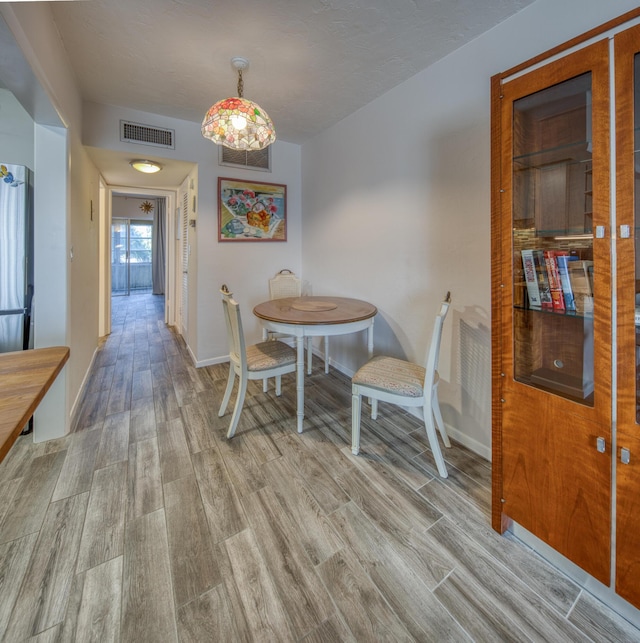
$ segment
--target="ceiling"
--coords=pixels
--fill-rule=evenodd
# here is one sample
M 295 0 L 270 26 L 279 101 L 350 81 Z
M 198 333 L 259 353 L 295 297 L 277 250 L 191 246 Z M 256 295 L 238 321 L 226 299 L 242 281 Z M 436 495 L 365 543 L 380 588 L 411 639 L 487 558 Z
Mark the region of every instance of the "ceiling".
M 259 103 L 271 116 L 280 140 L 301 144 L 533 2 L 527 0 L 218 0 L 88 0 L 80 2 L 51 2 L 50 7 L 85 100 L 129 108 L 194 122 L 196 128 L 213 102 L 236 93 L 237 75 L 229 62 L 234 55 L 249 58 L 250 66 L 244 74 L 244 96 Z M 103 172 L 116 157 L 100 153 L 96 161 Z

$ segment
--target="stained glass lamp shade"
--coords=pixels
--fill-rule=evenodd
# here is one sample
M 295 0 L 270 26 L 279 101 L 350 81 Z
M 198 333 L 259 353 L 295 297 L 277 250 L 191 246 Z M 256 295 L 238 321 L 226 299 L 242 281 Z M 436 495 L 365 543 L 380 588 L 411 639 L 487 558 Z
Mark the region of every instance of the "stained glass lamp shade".
M 248 62 L 244 59 L 233 58 L 231 63 L 238 71 L 239 76 L 238 85 L 238 97 L 231 97 L 216 102 L 208 111 L 202 123 L 202 133 L 205 138 L 211 139 L 214 143 L 238 150 L 260 150 L 273 143 L 276 139 L 275 129 L 269 116 L 259 105 L 242 97 L 242 70 L 248 66 Z

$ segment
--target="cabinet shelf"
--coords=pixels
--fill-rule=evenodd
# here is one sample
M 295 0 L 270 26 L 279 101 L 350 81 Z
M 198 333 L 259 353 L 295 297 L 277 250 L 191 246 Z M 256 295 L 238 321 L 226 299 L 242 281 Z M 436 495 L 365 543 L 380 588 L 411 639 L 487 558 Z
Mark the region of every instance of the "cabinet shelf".
M 559 371 L 548 368 L 541 368 L 531 374 L 529 383 L 549 392 L 565 396 L 569 399 L 582 403 L 592 403 L 593 397 L 593 382 L 590 382 L 585 385 L 582 378 L 570 375 L 566 375 Z
M 590 146 L 588 141 L 580 141 L 542 149 L 514 156 L 513 158 L 514 170 L 518 170 L 537 169 L 546 167 L 550 165 L 565 164 L 587 163 L 591 161 L 591 153 L 589 149 Z
M 532 312 L 530 313 L 545 315 L 549 315 L 566 318 L 579 318 L 593 321 L 593 313 L 585 312 L 568 311 L 566 310 L 563 311 L 550 308 L 544 308 L 533 306 L 514 305 L 512 309 L 519 311 Z

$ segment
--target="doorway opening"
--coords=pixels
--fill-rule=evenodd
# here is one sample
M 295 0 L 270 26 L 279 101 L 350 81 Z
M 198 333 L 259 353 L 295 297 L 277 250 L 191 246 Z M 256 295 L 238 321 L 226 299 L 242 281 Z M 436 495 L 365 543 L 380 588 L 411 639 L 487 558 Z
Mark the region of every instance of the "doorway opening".
M 111 333 L 115 302 L 129 299 L 134 296 L 145 295 L 153 298 L 156 307 L 160 305 L 164 308 L 164 322 L 170 325 L 175 325 L 175 308 L 174 304 L 176 284 L 175 234 L 169 232 L 175 229 L 176 194 L 174 190 L 150 189 L 127 187 L 120 188 L 105 186 L 103 206 L 100 211 L 100 237 L 101 329 L 101 337 Z
M 134 294 L 148 294 L 153 292 L 152 254 L 154 222 L 120 218 L 113 218 L 111 229 L 111 296 L 128 296 Z

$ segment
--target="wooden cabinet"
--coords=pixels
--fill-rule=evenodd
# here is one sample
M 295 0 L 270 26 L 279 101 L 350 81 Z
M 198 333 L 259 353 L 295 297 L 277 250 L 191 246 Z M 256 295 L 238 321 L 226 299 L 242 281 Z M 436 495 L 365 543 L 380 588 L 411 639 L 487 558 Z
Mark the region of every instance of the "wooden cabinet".
M 615 463 L 616 497 L 615 514 L 616 518 L 615 587 L 617 592 L 640 608 L 640 396 L 638 384 L 640 380 L 640 354 L 637 337 L 640 325 L 635 325 L 635 312 L 640 301 L 640 213 L 640 26 L 619 33 L 614 40 L 615 69 L 616 165 L 616 207 L 618 232 L 615 245 L 617 276 L 615 293 L 617 310 L 616 321 L 617 342 L 616 441 Z
M 539 59 L 492 78 L 492 296 L 493 527 L 502 532 L 513 520 L 608 586 L 615 577 L 615 591 L 640 608 L 640 425 L 638 421 L 640 369 L 637 360 L 635 314 L 640 266 L 637 242 L 640 238 L 640 152 L 640 78 L 640 27 L 621 29 L 629 15 L 602 27 L 600 42 L 591 31 L 588 44 L 572 41 L 573 52 L 544 63 Z M 565 271 L 567 283 L 561 281 L 557 270 Z M 547 284 L 551 292 L 551 301 L 544 297 Z M 612 149 L 617 157 L 615 167 L 611 167 Z M 606 36 L 613 36 L 613 51 Z M 528 256 L 539 257 L 533 266 Z

